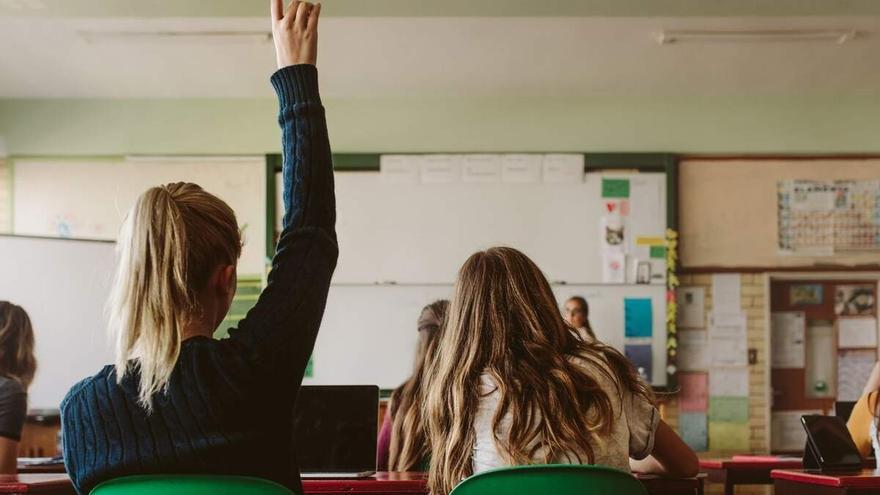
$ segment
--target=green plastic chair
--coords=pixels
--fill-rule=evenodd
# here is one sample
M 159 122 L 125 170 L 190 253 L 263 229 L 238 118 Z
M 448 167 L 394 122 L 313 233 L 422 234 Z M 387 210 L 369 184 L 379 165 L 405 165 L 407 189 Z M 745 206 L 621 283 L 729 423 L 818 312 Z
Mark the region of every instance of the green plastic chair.
M 90 495 L 244 495 L 293 495 L 292 491 L 278 483 L 260 478 L 239 476 L 205 475 L 137 475 L 117 478 L 103 482 L 93 489 Z
M 588 465 L 530 465 L 501 468 L 483 472 L 466 479 L 452 490 L 451 495 L 534 495 L 539 494 L 570 495 L 612 494 L 617 495 L 648 495 L 642 483 L 630 474 L 619 470 L 602 466 Z

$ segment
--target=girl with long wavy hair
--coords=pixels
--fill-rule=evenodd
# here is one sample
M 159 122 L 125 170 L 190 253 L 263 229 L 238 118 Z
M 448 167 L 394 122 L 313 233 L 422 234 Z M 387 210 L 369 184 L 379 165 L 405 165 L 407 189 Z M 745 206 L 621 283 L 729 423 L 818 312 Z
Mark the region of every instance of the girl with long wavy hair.
M 629 362 L 618 351 L 596 342 L 588 344 L 563 319 L 547 280 L 535 264 L 516 249 L 500 247 L 476 253 L 465 262 L 459 273 L 450 307 L 430 369 L 425 372 L 425 414 L 431 448 L 429 487 L 433 495 L 446 495 L 467 476 L 492 468 L 513 465 L 560 463 L 598 464 L 621 469 L 692 477 L 699 470 L 696 455 L 658 415 L 650 388 L 642 382 Z
M 449 304 L 447 300 L 438 300 L 424 307 L 418 321 L 418 329 L 419 335 L 413 371 L 412 375 L 392 393 L 389 404 L 379 435 L 377 458 L 377 469 L 381 471 L 422 471 L 429 452 L 421 409 L 422 376 L 436 346 L 437 337 Z

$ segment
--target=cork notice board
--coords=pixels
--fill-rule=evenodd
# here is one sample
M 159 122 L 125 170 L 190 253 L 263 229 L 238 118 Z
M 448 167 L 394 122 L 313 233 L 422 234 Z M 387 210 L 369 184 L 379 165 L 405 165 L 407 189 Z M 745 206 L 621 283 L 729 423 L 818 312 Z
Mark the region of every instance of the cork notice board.
M 777 207 L 777 182 L 783 180 L 843 180 L 880 179 L 880 158 L 776 159 L 684 159 L 680 164 L 679 202 L 680 220 L 680 254 L 683 268 L 713 267 L 768 268 L 777 267 L 835 265 L 844 266 L 880 264 L 880 252 L 839 253 L 832 256 L 806 256 L 781 253 L 778 246 Z

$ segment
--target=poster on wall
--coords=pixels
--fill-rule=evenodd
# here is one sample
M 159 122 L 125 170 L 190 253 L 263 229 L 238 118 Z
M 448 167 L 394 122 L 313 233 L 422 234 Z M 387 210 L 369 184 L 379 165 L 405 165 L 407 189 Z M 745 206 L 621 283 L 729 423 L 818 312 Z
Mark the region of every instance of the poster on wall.
M 678 307 L 678 328 L 705 328 L 705 313 L 704 309 L 705 291 L 704 287 L 679 287 L 676 300 Z
M 843 316 L 850 316 L 873 315 L 875 303 L 875 286 L 865 284 L 863 285 L 838 285 L 835 289 L 835 314 Z
M 822 305 L 824 300 L 823 287 L 821 284 L 795 284 L 790 287 L 790 292 L 789 296 L 791 305 L 795 306 L 812 305 Z
M 844 251 L 871 251 L 880 249 L 880 180 L 849 180 L 827 181 L 788 180 L 777 182 L 778 244 L 781 254 L 792 254 L 830 255 Z

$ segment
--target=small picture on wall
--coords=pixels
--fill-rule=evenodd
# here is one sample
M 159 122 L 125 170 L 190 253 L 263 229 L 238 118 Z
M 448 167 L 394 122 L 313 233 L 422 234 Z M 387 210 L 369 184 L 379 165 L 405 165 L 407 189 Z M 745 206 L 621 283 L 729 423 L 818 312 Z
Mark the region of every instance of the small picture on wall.
M 819 305 L 824 302 L 823 293 L 823 286 L 820 284 L 798 284 L 790 286 L 790 304 L 795 306 L 808 305 Z
M 872 285 L 841 285 L 836 287 L 835 292 L 835 313 L 838 315 L 848 316 L 869 315 L 874 314 L 875 298 L 875 287 Z

